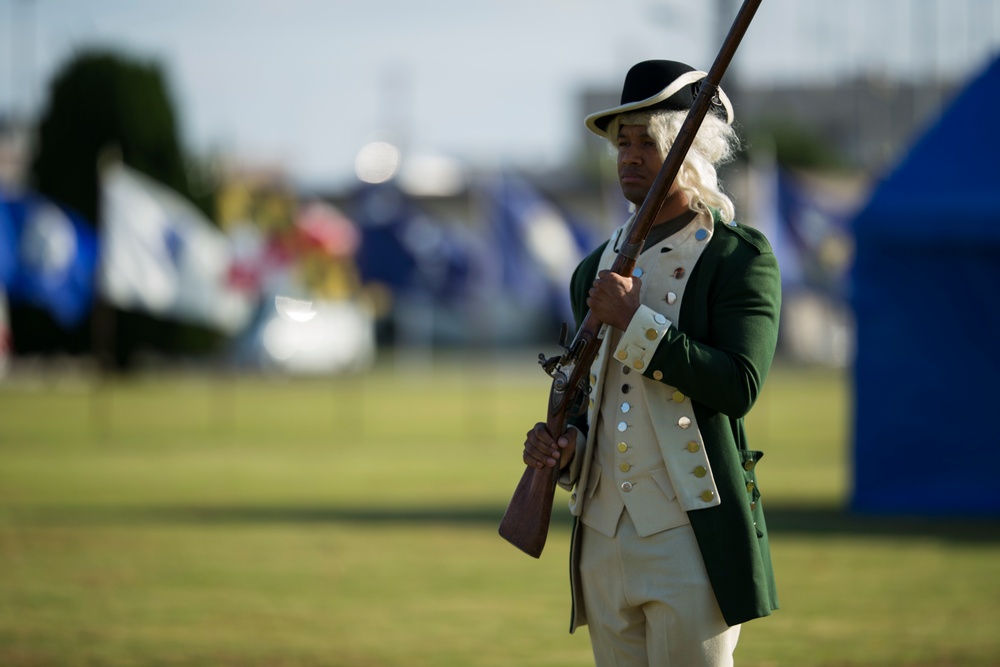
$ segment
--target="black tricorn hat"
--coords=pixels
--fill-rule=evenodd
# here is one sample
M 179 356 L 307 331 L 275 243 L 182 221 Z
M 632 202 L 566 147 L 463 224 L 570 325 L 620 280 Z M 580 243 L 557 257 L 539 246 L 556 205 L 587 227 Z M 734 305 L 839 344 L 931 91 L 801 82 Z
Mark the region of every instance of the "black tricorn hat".
M 584 121 L 589 130 L 601 136 L 606 136 L 607 128 L 614 116 L 623 113 L 642 110 L 668 110 L 687 111 L 693 106 L 698 90 L 697 83 L 708 75 L 683 63 L 666 60 L 649 60 L 634 65 L 627 73 L 623 87 L 620 106 L 589 115 Z M 719 98 L 726 111 L 728 124 L 733 122 L 733 111 L 728 99 L 720 88 Z

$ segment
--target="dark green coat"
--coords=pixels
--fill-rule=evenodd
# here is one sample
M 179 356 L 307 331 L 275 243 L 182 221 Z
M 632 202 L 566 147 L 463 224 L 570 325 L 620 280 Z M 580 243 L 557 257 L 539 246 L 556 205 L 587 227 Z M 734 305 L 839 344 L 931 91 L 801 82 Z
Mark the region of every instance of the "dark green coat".
M 780 302 L 780 278 L 777 262 L 765 237 L 753 228 L 716 222 L 714 235 L 689 276 L 678 320 L 666 333 L 643 374 L 650 383 L 656 370 L 663 373 L 662 381 L 691 398 L 722 502 L 717 506 L 688 513 L 711 582 L 725 620 L 730 626 L 770 614 L 778 605 L 766 527 L 755 465 L 763 454 L 748 447 L 743 419 L 759 396 L 777 345 Z M 586 298 L 596 273 L 606 242 L 580 263 L 571 282 L 572 303 L 578 327 L 587 313 Z

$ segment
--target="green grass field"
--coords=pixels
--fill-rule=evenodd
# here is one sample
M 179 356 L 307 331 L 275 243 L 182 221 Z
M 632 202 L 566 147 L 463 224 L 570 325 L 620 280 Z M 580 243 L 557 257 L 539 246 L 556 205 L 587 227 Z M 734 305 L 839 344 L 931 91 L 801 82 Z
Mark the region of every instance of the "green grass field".
M 384 363 L 369 375 L 320 381 L 173 374 L 97 384 L 75 377 L 13 377 L 0 386 L 0 666 L 206 666 L 563 666 L 592 664 L 586 632 L 568 635 L 567 547 L 569 522 L 561 490 L 547 549 L 539 561 L 525 556 L 497 536 L 496 526 L 521 472 L 520 449 L 526 429 L 543 415 L 548 382 L 529 353 L 491 362 Z M 768 454 L 758 469 L 772 537 L 782 610 L 744 626 L 736 662 L 742 666 L 885 665 L 1000 665 L 1000 527 L 997 523 L 861 518 L 841 511 L 849 486 L 849 386 L 843 372 L 777 367 L 749 421 L 751 443 Z M 933 462 L 928 462 L 928 477 L 913 484 L 933 484 Z

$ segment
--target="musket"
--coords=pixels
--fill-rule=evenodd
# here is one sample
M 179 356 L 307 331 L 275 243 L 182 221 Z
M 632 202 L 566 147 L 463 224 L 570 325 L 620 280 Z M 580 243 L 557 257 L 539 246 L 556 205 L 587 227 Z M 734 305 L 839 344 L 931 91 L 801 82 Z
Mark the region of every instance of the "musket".
M 707 76 L 700 83 L 699 91 L 643 203 L 640 207 L 610 270 L 624 276 L 631 276 L 644 243 L 681 167 L 707 112 L 717 97 L 721 81 L 762 0 L 745 0 L 738 13 Z M 546 359 L 543 353 L 539 355 L 539 362 L 552 381 L 548 402 L 546 429 L 555 438 L 565 432 L 568 419 L 583 410 L 589 393 L 588 372 L 600 348 L 602 324 L 590 311 L 587 315 L 570 344 L 566 345 L 566 328 L 564 324 L 560 341 L 564 351 L 561 356 Z M 536 558 L 540 557 L 547 538 L 559 468 L 558 464 L 553 467 L 538 468 L 527 466 L 516 488 L 499 527 L 499 534 L 516 547 Z

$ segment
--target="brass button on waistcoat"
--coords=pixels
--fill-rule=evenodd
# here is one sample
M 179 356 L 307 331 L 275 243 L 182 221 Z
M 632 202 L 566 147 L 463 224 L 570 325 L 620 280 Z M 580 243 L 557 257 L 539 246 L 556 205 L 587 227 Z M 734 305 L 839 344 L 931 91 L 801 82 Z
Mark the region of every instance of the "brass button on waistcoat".
M 658 370 L 655 370 L 653 374 L 653 379 L 658 381 L 662 380 L 663 376 L 662 372 Z
M 696 477 L 701 478 L 705 477 L 707 473 L 706 467 L 702 466 L 698 466 L 694 468 L 693 473 Z
M 672 395 L 672 400 L 677 403 L 681 403 L 685 400 L 685 396 L 682 392 L 678 391 L 674 391 Z
M 714 492 L 711 490 L 705 490 L 700 494 L 700 498 L 705 502 L 711 502 L 714 498 Z
M 751 459 L 746 461 L 743 466 L 746 471 L 752 471 L 755 465 L 755 462 Z
M 627 462 L 623 462 L 619 465 L 619 469 L 623 472 L 627 472 L 631 469 L 631 465 Z
M 628 447 L 627 443 L 623 442 L 619 442 L 617 446 L 618 450 L 623 453 L 627 451 Z
M 700 448 L 700 444 L 696 441 L 689 441 L 686 447 L 688 451 L 692 453 L 697 452 Z
M 627 359 L 628 355 L 626 351 L 624 350 L 620 350 L 616 355 L 618 359 L 623 361 Z

